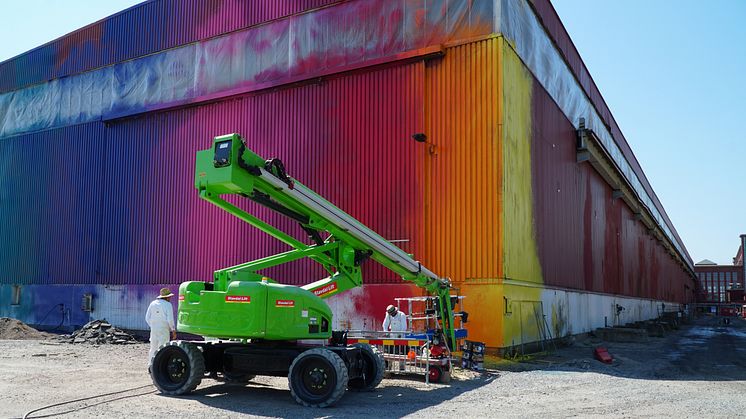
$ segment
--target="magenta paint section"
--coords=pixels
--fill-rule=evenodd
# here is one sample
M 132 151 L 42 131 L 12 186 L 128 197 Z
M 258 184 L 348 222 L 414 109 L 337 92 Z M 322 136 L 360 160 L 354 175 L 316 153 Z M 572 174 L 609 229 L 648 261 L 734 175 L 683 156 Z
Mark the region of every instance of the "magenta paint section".
M 213 270 L 287 250 L 286 246 L 199 198 L 193 185 L 195 152 L 210 146 L 213 136 L 234 132 L 242 134 L 250 147 L 262 156 L 282 158 L 291 175 L 387 238 L 406 239 L 414 237 L 418 218 L 422 211 L 419 197 L 421 180 L 412 173 L 419 173 L 421 149 L 410 138 L 411 134 L 422 130 L 421 92 L 423 65 L 419 63 L 349 76 L 293 88 L 113 123 L 107 130 L 107 155 L 131 157 L 111 159 L 105 170 L 104 181 L 115 193 L 102 196 L 104 209 L 101 237 L 101 272 L 98 280 L 104 283 L 178 283 L 185 280 L 209 279 Z M 304 284 L 325 276 L 321 268 L 300 261 L 292 266 L 271 270 L 269 274 L 284 283 Z M 262 219 L 277 223 L 282 229 L 302 239 L 307 240 L 298 226 L 263 209 L 252 207 Z M 392 274 L 370 262 L 363 269 L 369 283 L 398 281 Z M 404 243 L 405 250 L 414 251 L 417 242 Z M 241 200 L 231 200 L 241 206 L 252 205 Z

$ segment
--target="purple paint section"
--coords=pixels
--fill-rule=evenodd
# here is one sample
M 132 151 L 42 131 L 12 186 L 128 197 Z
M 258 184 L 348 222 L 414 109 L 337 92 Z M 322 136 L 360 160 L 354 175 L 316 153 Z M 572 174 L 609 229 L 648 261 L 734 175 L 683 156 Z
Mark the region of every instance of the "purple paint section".
M 331 73 L 348 70 L 352 66 L 378 62 L 383 59 L 395 60 L 402 53 L 452 41 L 492 33 L 494 21 L 492 2 L 485 0 L 466 2 L 460 0 L 404 1 L 357 0 L 268 23 L 257 27 L 130 61 L 87 73 L 0 95 L 0 137 L 103 119 L 109 119 L 251 91 Z
M 83 72 L 206 39 L 298 13 L 332 4 L 340 0 L 150 0 L 142 3 L 85 27 L 0 64 L 0 92 L 7 92 L 50 80 Z

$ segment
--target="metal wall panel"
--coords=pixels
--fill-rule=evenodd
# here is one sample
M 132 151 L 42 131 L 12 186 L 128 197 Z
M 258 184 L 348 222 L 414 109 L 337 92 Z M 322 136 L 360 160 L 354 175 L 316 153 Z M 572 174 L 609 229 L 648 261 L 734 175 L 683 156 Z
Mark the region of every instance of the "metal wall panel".
M 340 0 L 170 0 L 156 0 L 144 2 L 43 45 L 12 59 L 0 63 L 0 93 L 134 58 L 162 50 L 193 42 L 334 3 Z
M 535 81 L 532 96 L 532 171 L 537 240 L 545 285 L 671 301 L 685 301 L 685 286 L 693 287 L 689 276 L 656 239 L 649 235 L 644 225 L 637 220 L 621 199 L 613 199 L 610 187 L 590 165 L 576 163 L 576 133 L 571 123 L 567 120 L 554 102 L 539 84 Z
M 683 243 L 675 228 L 645 175 L 638 161 L 589 72 L 575 46 L 550 1 L 551 0 L 530 0 L 530 4 L 549 35 L 562 54 L 565 60 L 602 118 L 610 129 L 612 135 L 625 157 L 640 179 L 645 189 L 679 243 Z M 686 248 L 682 246 L 683 250 L 689 258 Z
M 0 254 L 0 283 L 23 284 L 87 283 L 95 281 L 100 217 L 101 194 L 105 192 L 100 173 L 104 165 L 105 145 L 103 124 L 92 123 L 2 140 L 0 146 L 0 241 L 3 245 Z
M 501 150 L 499 139 L 499 108 L 501 103 L 498 89 L 499 39 L 493 38 L 449 48 L 443 58 L 429 61 L 427 65 L 426 94 L 426 134 L 435 147 L 430 152 L 424 143 L 418 151 L 424 160 L 425 196 L 424 260 L 432 261 L 431 269 L 458 282 L 469 280 L 495 280 L 501 276 L 501 258 L 500 193 L 502 173 Z
M 291 175 L 387 238 L 411 240 L 401 244 L 406 251 L 416 251 L 418 244 L 417 227 L 421 219 L 421 146 L 410 138 L 413 133 L 422 131 L 422 90 L 424 71 L 422 62 L 321 81 L 317 83 L 206 105 L 116 122 L 107 129 L 108 159 L 103 181 L 113 193 L 104 194 L 99 283 L 120 284 L 179 283 L 185 280 L 209 279 L 213 270 L 286 250 L 284 245 L 222 211 L 199 199 L 193 185 L 195 151 L 209 147 L 214 136 L 235 132 L 242 133 L 250 147 L 264 157 L 280 157 Z M 270 275 L 284 283 L 303 284 L 325 276 L 320 268 L 304 261 L 293 266 L 268 271 Z M 371 262 L 364 269 L 367 283 L 398 282 L 398 278 Z M 306 237 L 298 226 L 264 210 L 259 210 L 260 218 L 274 222 L 298 238 Z M 254 205 L 234 200 L 239 205 Z

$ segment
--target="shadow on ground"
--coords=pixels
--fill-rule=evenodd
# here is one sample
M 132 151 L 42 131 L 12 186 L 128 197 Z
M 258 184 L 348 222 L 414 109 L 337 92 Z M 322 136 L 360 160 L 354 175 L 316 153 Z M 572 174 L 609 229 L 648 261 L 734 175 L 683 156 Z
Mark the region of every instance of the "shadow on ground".
M 307 408 L 296 403 L 287 388 L 271 386 L 258 383 L 250 383 L 246 386 L 217 383 L 213 385 L 203 386 L 184 398 L 194 400 L 211 407 L 231 412 L 263 416 L 275 416 L 299 418 L 314 417 L 336 418 L 369 416 L 382 417 L 400 417 L 447 401 L 460 395 L 488 384 L 498 377 L 498 373 L 486 373 L 470 379 L 452 380 L 451 385 L 432 384 L 427 386 L 422 380 L 422 376 L 415 379 L 387 379 L 373 392 L 356 392 L 348 391 L 341 400 L 331 407 L 320 409 Z
M 690 325 L 682 325 L 679 330 L 671 331 L 664 337 L 650 337 L 647 342 L 635 343 L 624 343 L 606 342 L 591 336 L 577 341 L 569 347 L 560 348 L 550 353 L 535 356 L 521 362 L 504 364 L 496 367 L 501 370 L 517 372 L 526 371 L 541 371 L 549 375 L 565 372 L 584 372 L 604 374 L 626 378 L 653 380 L 716 381 L 739 381 L 746 380 L 746 320 L 731 317 L 731 324 L 727 325 L 722 324 L 722 319 L 715 317 L 703 317 L 695 320 Z M 598 346 L 606 347 L 614 358 L 613 364 L 604 364 L 593 358 L 593 349 Z

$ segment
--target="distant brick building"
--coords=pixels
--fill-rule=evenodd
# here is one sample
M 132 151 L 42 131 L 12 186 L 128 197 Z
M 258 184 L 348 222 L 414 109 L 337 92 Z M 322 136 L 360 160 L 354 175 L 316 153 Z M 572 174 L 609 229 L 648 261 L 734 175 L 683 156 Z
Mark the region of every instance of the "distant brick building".
M 744 278 L 746 278 L 746 268 L 744 264 L 744 250 L 746 246 L 746 234 L 741 234 L 740 239 L 740 245 L 731 265 L 718 265 L 714 262 L 706 259 L 695 264 L 695 272 L 697 276 L 697 302 L 706 309 L 709 305 L 711 310 L 716 310 L 718 306 L 729 305 L 746 305 L 746 296 Z

